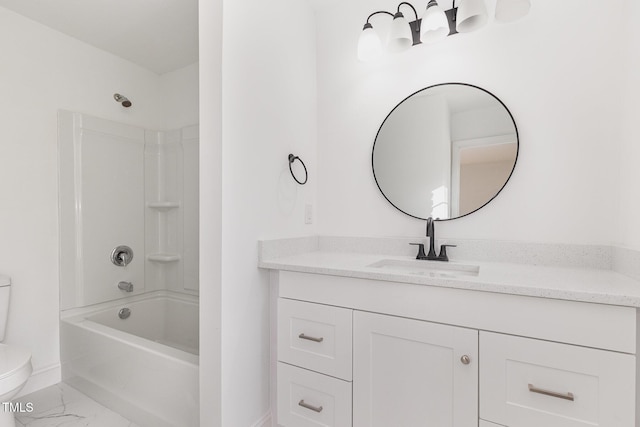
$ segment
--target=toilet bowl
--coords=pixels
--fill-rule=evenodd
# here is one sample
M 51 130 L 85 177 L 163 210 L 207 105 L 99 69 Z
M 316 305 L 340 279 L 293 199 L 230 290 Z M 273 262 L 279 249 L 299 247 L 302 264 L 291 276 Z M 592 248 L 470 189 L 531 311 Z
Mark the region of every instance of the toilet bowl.
M 12 404 L 11 400 L 24 386 L 32 372 L 31 353 L 27 349 L 14 345 L 0 344 L 0 427 L 15 427 L 15 413 L 22 410 L 28 409 L 21 405 Z M 8 277 L 0 275 L 0 341 L 4 340 L 4 335 L 6 328 L 6 324 L 8 309 L 10 287 L 11 283 Z
M 20 347 L 0 344 L 0 402 L 6 402 L 17 394 L 22 388 L 32 373 L 31 356 L 30 352 Z
M 14 417 L 16 412 L 21 411 L 25 411 L 29 408 L 22 405 L 18 406 L 14 404 L 11 404 L 11 400 L 24 386 L 32 372 L 31 357 L 31 353 L 25 349 L 17 346 L 11 345 L 0 344 L 0 427 L 15 427 Z

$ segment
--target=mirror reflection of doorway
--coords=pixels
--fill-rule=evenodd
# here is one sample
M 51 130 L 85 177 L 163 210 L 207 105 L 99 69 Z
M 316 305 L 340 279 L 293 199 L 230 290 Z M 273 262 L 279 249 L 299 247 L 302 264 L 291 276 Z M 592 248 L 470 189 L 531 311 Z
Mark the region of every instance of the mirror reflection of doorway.
M 452 195 L 451 206 L 452 216 L 460 216 L 472 212 L 485 204 L 498 193 L 511 174 L 518 149 L 514 135 L 504 135 L 460 141 L 453 141 L 452 146 Z

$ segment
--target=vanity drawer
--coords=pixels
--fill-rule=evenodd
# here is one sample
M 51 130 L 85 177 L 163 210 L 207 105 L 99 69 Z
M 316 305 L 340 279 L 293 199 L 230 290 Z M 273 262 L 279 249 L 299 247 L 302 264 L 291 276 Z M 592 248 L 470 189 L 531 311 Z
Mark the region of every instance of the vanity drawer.
M 486 421 L 481 419 L 480 421 L 479 419 L 479 427 L 504 427 L 497 424 Z
M 352 310 L 348 309 L 281 298 L 278 302 L 278 360 L 284 362 L 350 381 L 352 377 Z
M 635 408 L 635 356 L 626 354 L 493 333 L 480 332 L 480 418 L 511 427 L 580 427 L 584 426 L 621 427 L 634 427 Z
M 352 383 L 279 362 L 277 370 L 278 424 L 284 427 L 350 427 L 352 418 Z

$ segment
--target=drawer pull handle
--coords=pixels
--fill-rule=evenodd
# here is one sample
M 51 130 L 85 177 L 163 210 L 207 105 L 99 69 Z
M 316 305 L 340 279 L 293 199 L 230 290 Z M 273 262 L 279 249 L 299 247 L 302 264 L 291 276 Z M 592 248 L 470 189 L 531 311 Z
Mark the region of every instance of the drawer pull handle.
M 297 404 L 302 407 L 313 411 L 319 413 L 323 410 L 323 407 L 321 406 L 318 407 L 305 403 L 304 400 L 299 400 L 301 401 Z
M 312 341 L 317 342 L 319 343 L 323 341 L 323 337 L 318 338 L 316 337 L 308 336 L 303 333 L 301 333 L 298 337 L 301 339 L 309 340 Z
M 564 393 L 560 393 L 552 391 L 542 389 L 538 388 L 531 384 L 528 384 L 528 388 L 530 392 L 541 394 L 570 401 L 574 401 L 574 394 L 570 392 Z

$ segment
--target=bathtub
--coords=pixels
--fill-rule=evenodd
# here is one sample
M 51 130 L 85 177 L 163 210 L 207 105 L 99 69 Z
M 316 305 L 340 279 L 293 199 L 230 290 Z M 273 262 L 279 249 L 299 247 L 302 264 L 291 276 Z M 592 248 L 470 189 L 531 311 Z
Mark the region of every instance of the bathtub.
M 61 357 L 63 381 L 75 387 L 105 406 L 119 413 L 142 427 L 167 427 L 171 426 L 188 427 L 199 425 L 199 356 L 198 297 L 166 291 L 159 291 L 83 308 L 67 310 L 61 315 Z M 130 315 L 123 320 L 118 313 L 124 308 L 130 309 Z

